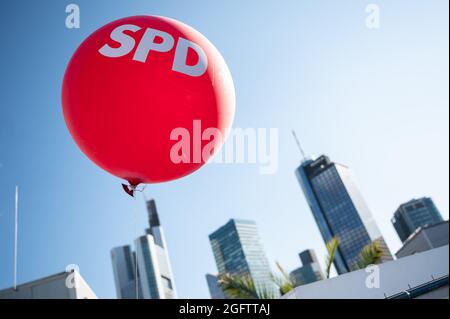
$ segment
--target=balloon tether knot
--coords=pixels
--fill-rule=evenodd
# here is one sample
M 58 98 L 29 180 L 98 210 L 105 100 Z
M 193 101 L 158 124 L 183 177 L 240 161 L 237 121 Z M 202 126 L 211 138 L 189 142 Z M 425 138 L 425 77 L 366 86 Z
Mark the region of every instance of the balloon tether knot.
M 122 183 L 122 187 L 125 192 L 132 197 L 134 197 L 134 193 L 137 192 L 135 191 L 143 193 L 145 189 L 146 185 L 141 185 L 143 186 L 139 187 L 138 188 L 139 184 L 133 185 L 135 184 L 131 184 L 131 183 L 127 185 Z

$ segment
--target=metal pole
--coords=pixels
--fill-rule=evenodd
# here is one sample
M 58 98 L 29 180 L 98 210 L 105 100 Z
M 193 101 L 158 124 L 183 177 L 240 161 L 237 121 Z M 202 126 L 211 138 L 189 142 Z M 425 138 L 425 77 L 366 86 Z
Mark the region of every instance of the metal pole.
M 139 245 L 134 245 L 136 246 L 135 253 L 135 289 L 136 299 L 139 299 L 139 287 L 138 268 L 138 258 L 139 250 L 138 252 Z M 136 234 L 138 226 L 137 223 L 138 214 L 136 209 L 135 207 L 134 226 Z M 135 198 L 134 198 L 135 200 L 137 199 Z
M 18 210 L 19 192 L 19 188 L 20 187 L 16 186 L 15 197 L 15 226 L 14 245 L 14 290 L 17 290 L 17 252 L 18 232 Z

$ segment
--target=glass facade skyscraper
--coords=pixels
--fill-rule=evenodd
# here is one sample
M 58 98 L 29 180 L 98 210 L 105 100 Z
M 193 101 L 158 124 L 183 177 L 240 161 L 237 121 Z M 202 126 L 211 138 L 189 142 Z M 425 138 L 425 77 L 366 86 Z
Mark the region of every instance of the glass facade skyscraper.
M 142 296 L 142 292 L 139 291 L 140 285 L 137 286 L 136 279 L 135 255 L 132 250 L 130 244 L 125 246 L 117 247 L 111 250 L 111 256 L 113 268 L 114 277 L 116 285 L 116 293 L 118 299 L 135 299 L 139 296 Z
M 276 294 L 277 292 L 271 277 L 271 270 L 262 245 L 257 229 L 256 224 L 252 221 L 236 219 L 232 219 L 209 236 L 210 242 L 218 269 L 219 275 L 228 274 L 250 275 L 253 280 L 256 287 L 261 290 L 263 289 L 272 291 Z
M 424 197 L 419 199 L 414 199 L 401 205 L 395 212 L 391 221 L 398 235 L 402 242 L 405 242 L 412 233 L 417 229 L 426 225 L 430 226 L 443 221 L 442 216 L 437 208 L 431 198 Z
M 313 250 L 309 249 L 304 251 L 299 254 L 302 264 L 302 266 L 294 270 L 290 273 L 290 277 L 296 286 L 308 284 L 317 281 L 322 280 L 325 278 L 321 269 L 319 263 Z
M 381 261 L 392 260 L 392 256 L 363 198 L 353 180 L 347 167 L 333 162 L 328 157 L 324 155 L 315 160 L 305 159 L 295 172 L 313 214 L 324 241 L 328 242 L 334 237 L 338 237 L 340 244 L 334 262 L 335 268 L 339 274 L 351 271 L 358 259 L 361 251 L 364 247 L 374 241 L 379 241 L 385 253 Z
M 210 274 L 206 274 L 206 279 L 211 298 L 212 299 L 226 299 L 226 297 L 220 286 L 219 279 L 217 275 Z
M 146 234 L 137 238 L 135 241 L 136 252 L 132 252 L 130 246 L 119 247 L 112 249 L 111 254 L 117 293 L 118 298 L 163 299 L 169 299 L 176 298 L 176 292 L 166 244 L 163 230 L 160 223 L 154 199 L 146 202 L 149 220 L 149 227 L 146 231 Z

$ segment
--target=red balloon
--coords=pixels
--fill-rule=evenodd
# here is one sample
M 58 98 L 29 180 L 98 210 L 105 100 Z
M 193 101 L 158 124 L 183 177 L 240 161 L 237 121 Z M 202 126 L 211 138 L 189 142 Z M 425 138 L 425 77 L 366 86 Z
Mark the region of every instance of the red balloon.
M 234 119 L 235 96 L 232 78 L 224 60 L 216 48 L 201 34 L 185 24 L 170 18 L 151 16 L 134 16 L 112 22 L 102 27 L 89 36 L 78 48 L 68 64 L 62 85 L 62 102 L 65 121 L 72 136 L 79 147 L 97 165 L 114 175 L 129 181 L 131 185 L 169 181 L 188 175 L 201 167 L 211 156 L 203 157 L 199 160 L 192 160 L 193 155 L 188 154 L 191 160 L 176 164 L 170 157 L 171 149 L 177 141 L 170 138 L 171 132 L 178 127 L 189 131 L 191 151 L 196 146 L 194 123 L 201 123 L 201 129 L 216 128 L 225 136 Z M 213 144 L 216 152 L 224 141 L 218 139 L 197 141 L 201 148 Z

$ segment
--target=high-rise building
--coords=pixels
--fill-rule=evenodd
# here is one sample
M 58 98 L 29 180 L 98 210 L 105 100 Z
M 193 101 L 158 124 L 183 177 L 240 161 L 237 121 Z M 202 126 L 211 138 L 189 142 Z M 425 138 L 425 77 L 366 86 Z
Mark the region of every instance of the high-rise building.
M 118 298 L 165 299 L 171 299 L 176 298 L 176 292 L 166 244 L 163 230 L 159 220 L 156 205 L 154 199 L 146 202 L 149 220 L 149 227 L 146 231 L 146 234 L 137 238 L 135 241 L 136 252 L 132 252 L 131 247 L 127 246 L 119 247 L 112 249 L 111 254 L 117 294 Z
M 122 299 L 135 299 L 140 296 L 142 297 L 141 285 L 138 285 L 136 279 L 136 270 L 135 255 L 131 248 L 130 244 L 125 246 L 118 247 L 111 249 L 111 256 L 116 289 L 117 298 Z
M 396 210 L 391 221 L 398 235 L 402 242 L 405 242 L 411 234 L 413 234 L 416 229 L 427 225 L 431 226 L 444 220 L 431 198 L 424 197 L 419 199 L 414 199 L 403 204 Z
M 325 278 L 323 273 L 320 267 L 320 265 L 317 259 L 314 251 L 310 249 L 304 251 L 299 254 L 302 264 L 302 266 L 294 270 L 290 273 L 290 277 L 296 286 L 308 284 L 317 281 L 322 280 Z
M 246 220 L 232 219 L 209 236 L 210 241 L 217 266 L 220 275 L 227 274 L 236 275 L 234 274 L 251 276 L 256 288 L 260 290 L 272 291 L 277 294 L 274 284 L 271 277 L 271 270 L 260 239 L 255 222 Z
M 333 162 L 327 156 L 323 155 L 315 160 L 305 159 L 297 169 L 296 174 L 325 243 L 329 241 L 334 237 L 338 237 L 340 243 L 334 261 L 335 268 L 339 274 L 348 272 L 353 269 L 362 249 L 371 242 L 378 241 L 385 252 L 381 261 L 392 260 L 392 256 L 363 198 L 353 180 L 347 167 Z
M 226 297 L 223 291 L 220 286 L 219 279 L 217 275 L 207 274 L 206 277 L 207 282 L 209 291 L 210 293 L 211 299 L 226 299 Z
M 310 249 L 309 249 L 302 251 L 299 255 L 302 265 L 305 265 L 313 263 L 319 263 L 315 253 L 314 250 Z

